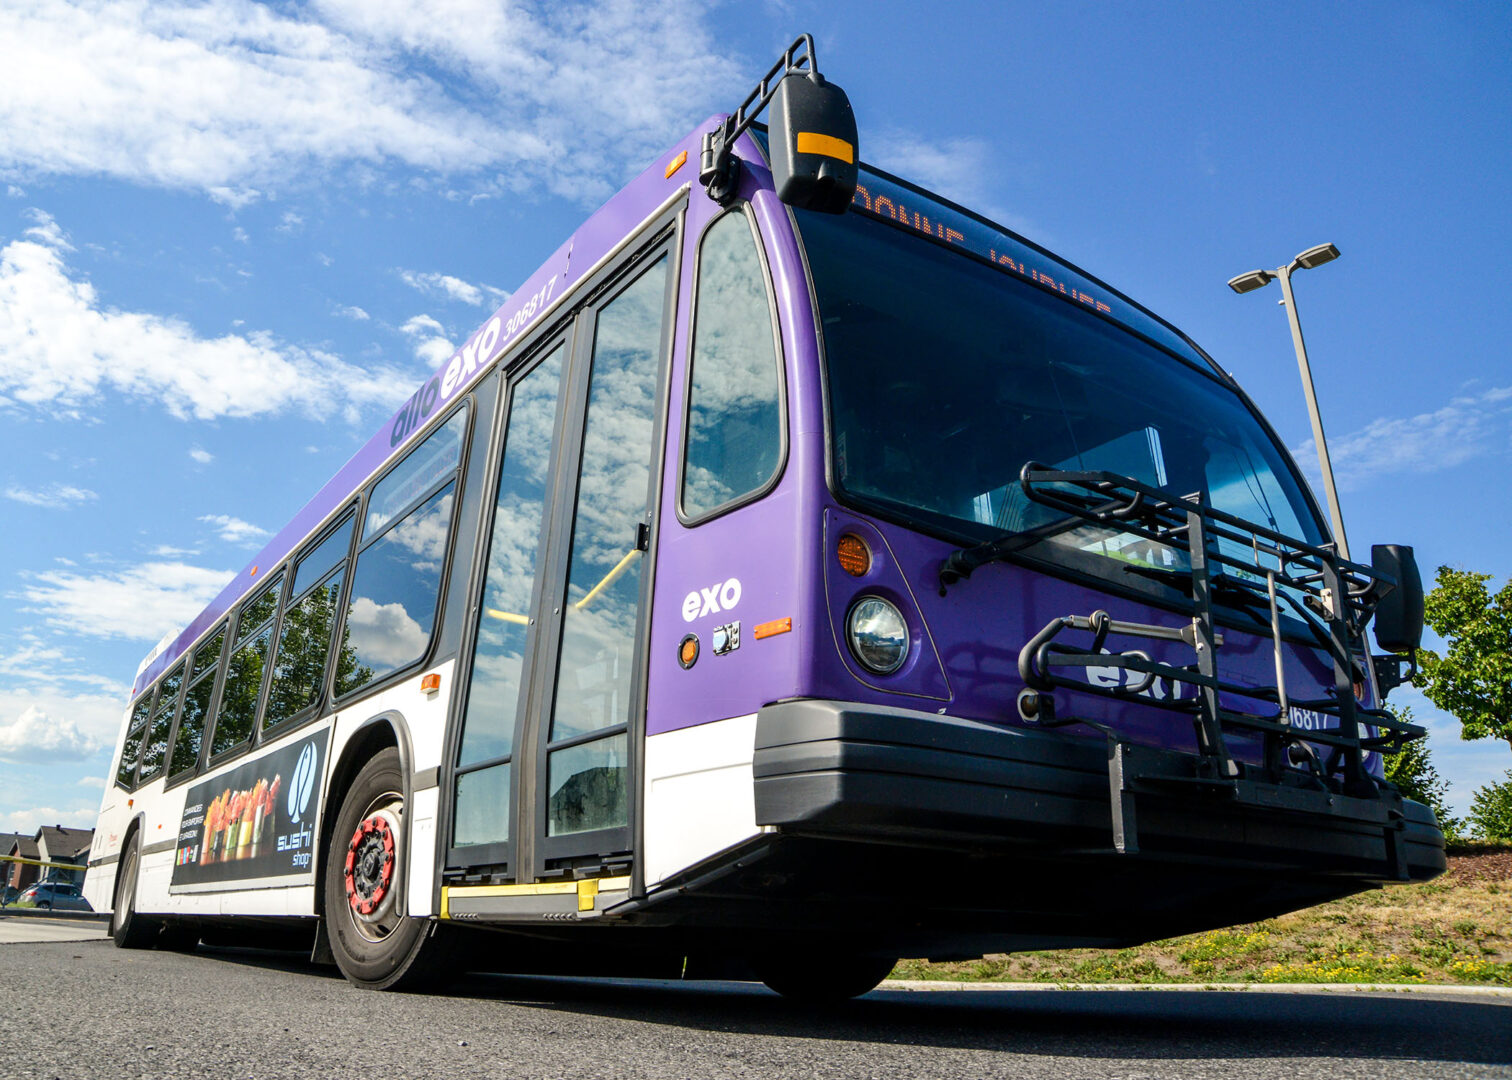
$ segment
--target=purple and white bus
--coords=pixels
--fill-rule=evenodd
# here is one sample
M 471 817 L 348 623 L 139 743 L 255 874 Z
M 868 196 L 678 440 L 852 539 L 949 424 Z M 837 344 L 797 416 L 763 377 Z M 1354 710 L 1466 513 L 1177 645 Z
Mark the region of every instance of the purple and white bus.
M 947 958 L 1052 946 L 1118 946 L 1255 919 L 1444 868 L 1443 837 L 1430 811 L 1385 783 L 1378 754 L 1422 734 L 1382 709 L 1383 693 L 1411 675 L 1423 596 L 1410 548 L 1378 546 L 1368 567 L 1341 557 L 1294 462 L 1240 387 L 1181 332 L 1106 284 L 979 215 L 859 162 L 851 107 L 800 38 L 736 112 L 702 124 L 594 213 L 422 387 L 183 632 L 151 654 L 138 674 L 100 814 L 86 891 L 123 947 L 179 947 L 293 927 L 361 987 L 411 986 L 464 968 L 755 977 L 784 993 L 818 1000 L 866 992 L 903 956 Z

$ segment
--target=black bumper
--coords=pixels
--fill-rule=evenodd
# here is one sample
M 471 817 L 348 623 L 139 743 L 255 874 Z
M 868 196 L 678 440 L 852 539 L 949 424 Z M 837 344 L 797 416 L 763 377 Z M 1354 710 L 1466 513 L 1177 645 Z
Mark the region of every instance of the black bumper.
M 1068 732 L 1003 727 L 916 711 L 821 700 L 802 700 L 766 706 L 758 715 L 754 763 L 756 822 L 787 835 L 889 844 L 980 858 L 1014 855 L 1073 860 L 1111 855 L 1116 862 L 1185 867 L 1184 877 L 1205 872 L 1287 878 L 1307 903 L 1353 892 L 1376 882 L 1431 879 L 1445 869 L 1443 836 L 1429 808 L 1385 790 L 1376 798 L 1349 797 L 1299 773 L 1284 785 L 1248 777 L 1223 782 L 1202 779 L 1195 755 L 1122 744 Z

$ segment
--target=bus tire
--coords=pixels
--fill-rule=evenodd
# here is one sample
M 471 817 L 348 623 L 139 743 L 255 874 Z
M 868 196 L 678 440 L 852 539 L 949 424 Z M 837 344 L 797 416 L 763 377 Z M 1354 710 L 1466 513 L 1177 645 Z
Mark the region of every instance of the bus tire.
M 449 973 L 443 940 L 434 935 L 431 921 L 405 914 L 405 856 L 406 844 L 402 765 L 398 749 L 389 746 L 370 759 L 356 775 L 342 802 L 324 862 L 323 884 L 324 912 L 331 949 L 342 973 L 353 984 L 366 989 L 414 989 L 434 985 Z
M 117 948 L 143 949 L 152 947 L 161 929 L 161 924 L 138 913 L 135 908 L 140 866 L 140 853 L 139 835 L 133 834 L 120 860 L 110 924 L 110 934 Z
M 833 952 L 817 949 L 813 951 L 785 950 L 754 960 L 756 972 L 766 986 L 792 1001 L 814 1005 L 831 1004 L 857 997 L 876 988 L 896 966 L 897 959 L 847 952 Z

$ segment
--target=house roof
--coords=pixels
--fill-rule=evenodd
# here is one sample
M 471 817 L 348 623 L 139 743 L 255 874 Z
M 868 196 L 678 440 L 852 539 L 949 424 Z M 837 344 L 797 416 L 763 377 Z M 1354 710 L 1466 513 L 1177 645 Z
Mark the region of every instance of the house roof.
M 18 855 L 24 858 L 36 859 L 39 855 L 38 843 L 34 837 L 23 834 L 3 834 L 14 839 L 5 844 L 5 853 Z
M 76 857 L 81 852 L 87 853 L 92 843 L 94 829 L 81 829 L 58 826 L 44 826 L 39 829 L 36 840 L 39 850 L 44 846 L 51 859 L 59 861 Z

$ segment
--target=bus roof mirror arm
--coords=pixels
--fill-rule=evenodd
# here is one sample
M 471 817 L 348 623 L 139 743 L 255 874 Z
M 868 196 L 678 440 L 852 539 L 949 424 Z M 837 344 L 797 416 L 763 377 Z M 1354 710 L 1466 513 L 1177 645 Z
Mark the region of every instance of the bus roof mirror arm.
M 853 112 L 843 89 L 825 80 L 818 70 L 812 37 L 805 34 L 795 41 L 739 107 L 719 127 L 705 134 L 702 142 L 699 179 L 714 200 L 724 206 L 733 200 L 738 187 L 739 164 L 733 153 L 733 144 L 769 103 L 772 107 L 770 150 L 775 190 L 782 201 L 797 207 L 831 213 L 844 213 L 853 198 L 858 178 L 857 130 Z

